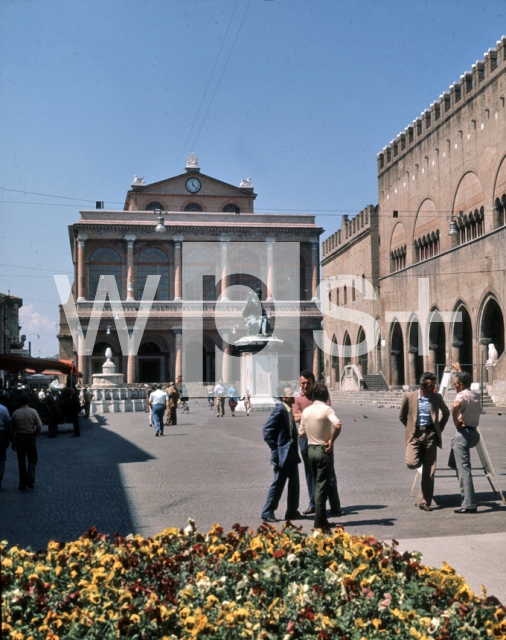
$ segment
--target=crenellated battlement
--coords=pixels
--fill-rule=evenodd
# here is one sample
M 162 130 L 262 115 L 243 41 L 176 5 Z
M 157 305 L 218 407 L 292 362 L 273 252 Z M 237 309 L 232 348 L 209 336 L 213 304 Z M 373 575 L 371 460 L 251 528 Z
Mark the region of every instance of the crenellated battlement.
M 372 205 L 368 205 L 354 217 L 350 219 L 347 215 L 343 215 L 341 221 L 341 228 L 322 242 L 322 259 L 327 256 L 342 248 L 372 226 L 376 220 L 378 208 Z
M 498 41 L 495 49 L 490 49 L 484 55 L 484 60 L 478 60 L 472 67 L 472 71 L 466 71 L 459 80 L 452 85 L 448 91 L 441 94 L 440 98 L 436 101 L 409 125 L 377 155 L 378 169 L 379 175 L 413 146 L 438 126 L 451 117 L 456 110 L 460 109 L 463 104 L 479 92 L 485 84 L 494 80 L 500 72 L 506 68 L 506 35 Z

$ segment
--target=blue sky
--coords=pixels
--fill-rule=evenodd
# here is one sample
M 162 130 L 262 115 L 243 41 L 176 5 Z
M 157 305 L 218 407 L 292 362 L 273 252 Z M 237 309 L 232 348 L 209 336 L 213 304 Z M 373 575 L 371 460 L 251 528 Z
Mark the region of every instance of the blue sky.
M 79 1 L 33 0 L 5 0 L 0 5 L 0 226 L 0 290 L 23 297 L 22 331 L 31 340 L 34 356 L 57 353 L 56 329 L 58 296 L 51 274 L 72 273 L 67 226 L 78 219 L 79 208 L 93 208 L 95 200 L 104 200 L 108 208 L 121 208 L 134 173 L 151 183 L 182 172 L 189 151 L 197 152 L 203 172 L 235 185 L 250 176 L 257 192 L 256 211 L 314 211 L 327 235 L 340 226 L 340 214 L 352 214 L 377 201 L 376 154 L 506 34 L 506 7 L 503 1 L 476 1 L 212 0 Z M 8 189 L 80 199 L 73 200 L 22 193 Z

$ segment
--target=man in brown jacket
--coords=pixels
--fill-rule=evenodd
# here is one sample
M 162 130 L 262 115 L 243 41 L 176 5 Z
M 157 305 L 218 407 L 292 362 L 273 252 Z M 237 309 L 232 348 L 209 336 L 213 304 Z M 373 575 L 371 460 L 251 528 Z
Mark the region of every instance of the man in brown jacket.
M 432 372 L 424 372 L 420 378 L 420 390 L 406 393 L 402 402 L 399 418 L 406 428 L 406 463 L 409 469 L 417 469 L 422 465 L 422 474 L 421 487 L 418 495 L 417 506 L 424 511 L 432 511 L 431 505 L 434 491 L 434 476 L 436 468 L 437 454 L 437 447 L 442 448 L 442 433 L 450 415 L 449 410 L 440 394 L 435 391 L 437 378 Z

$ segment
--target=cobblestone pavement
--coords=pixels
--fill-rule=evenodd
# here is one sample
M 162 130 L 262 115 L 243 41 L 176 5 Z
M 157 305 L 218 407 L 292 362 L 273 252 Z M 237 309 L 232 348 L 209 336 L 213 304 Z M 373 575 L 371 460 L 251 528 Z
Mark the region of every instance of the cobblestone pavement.
M 261 524 L 260 514 L 272 476 L 268 449 L 262 439 L 262 426 L 267 416 L 266 412 L 217 418 L 204 400 L 190 400 L 191 414 L 178 415 L 178 427 L 166 427 L 164 437 L 156 438 L 144 413 L 110 414 L 81 420 L 82 438 L 72 440 L 68 432 L 51 441 L 42 435 L 38 441 L 39 459 L 35 492 L 19 493 L 15 454 L 9 449 L 0 501 L 0 534 L 11 543 L 41 549 L 52 539 L 62 541 L 76 538 L 92 525 L 107 534 L 137 532 L 144 536 L 152 535 L 169 526 L 186 526 L 188 516 L 194 518 L 200 530 L 207 530 L 215 521 L 227 528 L 236 522 L 254 527 Z M 344 404 L 335 408 L 343 423 L 343 431 L 336 443 L 335 460 L 341 500 L 345 515 L 337 521 L 353 534 L 371 534 L 383 540 L 432 538 L 435 542 L 453 537 L 506 532 L 506 509 L 481 472 L 476 471 L 475 484 L 480 505 L 478 515 L 457 516 L 453 510 L 461 505 L 458 484 L 454 474 L 442 468 L 436 478 L 436 509 L 429 514 L 414 507 L 415 497 L 408 497 L 415 473 L 406 469 L 404 462 L 404 431 L 395 410 Z M 506 416 L 484 415 L 481 422 L 481 430 L 504 492 L 506 488 Z M 446 467 L 450 441 L 455 429 L 449 424 L 444 435 L 444 450 L 438 454 L 440 467 Z M 307 493 L 301 465 L 301 511 L 307 507 Z M 313 521 L 306 519 L 296 523 L 309 532 Z M 286 503 L 283 499 L 276 515 L 283 517 Z M 475 454 L 474 465 L 480 461 Z

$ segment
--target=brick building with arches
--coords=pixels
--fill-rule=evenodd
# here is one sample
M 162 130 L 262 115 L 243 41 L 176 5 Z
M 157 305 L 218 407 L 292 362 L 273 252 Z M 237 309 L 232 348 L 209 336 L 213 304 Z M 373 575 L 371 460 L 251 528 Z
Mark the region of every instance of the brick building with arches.
M 391 387 L 414 386 L 421 371 L 431 369 L 441 376 L 445 365 L 458 359 L 478 382 L 482 375 L 496 401 L 506 403 L 505 315 L 506 311 L 506 225 L 506 42 L 505 37 L 442 95 L 378 155 L 378 206 L 368 208 L 374 212 L 372 224 L 362 225 L 363 212 L 351 220 L 344 219 L 340 230 L 322 243 L 323 279 L 345 273 L 360 275 L 369 272 L 376 292 L 375 301 L 363 301 L 358 291 L 354 302 L 348 297 L 347 306 L 368 312 L 378 319 L 380 331 L 375 349 L 368 354 L 369 371 L 381 372 Z M 429 327 L 428 353 L 419 353 L 420 280 L 428 279 L 427 307 Z M 335 321 L 326 316 L 324 320 L 328 337 L 343 345 L 344 335 L 359 332 L 357 324 Z M 343 366 L 326 356 L 326 375 L 332 379 L 332 368 Z M 344 294 L 332 290 L 329 297 L 336 302 Z M 461 320 L 456 322 L 446 313 L 461 312 Z M 398 315 L 387 322 L 387 313 Z M 492 355 L 491 366 L 482 366 Z M 351 358 L 358 365 L 358 356 Z
M 133 328 L 148 275 L 158 275 L 160 280 L 137 356 L 122 354 L 111 306 L 106 302 L 92 355 L 78 355 L 65 314 L 61 307 L 59 339 L 61 358 L 74 360 L 86 383 L 91 383 L 93 373 L 100 373 L 107 348 L 111 348 L 116 369 L 128 383 L 168 382 L 182 375 L 185 361 L 202 360 L 202 367 L 188 383 L 240 380 L 240 358 L 222 359 L 219 354 L 239 355 L 233 343 L 245 333 L 243 312 L 245 292 L 232 288 L 236 285 L 262 289 L 262 301 L 274 325 L 277 317 L 293 316 L 298 324 L 292 339 L 285 339 L 279 354 L 279 379 L 295 379 L 287 373 L 307 366 L 319 370 L 319 352 L 313 340 L 313 330 L 321 329 L 322 315 L 315 302 L 319 278 L 319 237 L 323 229 L 316 225 L 314 216 L 299 214 L 266 214 L 254 212 L 255 194 L 249 178 L 237 187 L 201 173 L 197 158 L 191 153 L 183 174 L 150 184 L 135 176 L 122 211 L 100 209 L 80 211 L 80 220 L 68 228 L 75 273 L 72 290 L 81 327 L 86 331 L 102 274 L 115 277 L 128 328 Z M 203 303 L 203 340 L 183 344 L 183 304 L 186 300 Z M 230 332 L 217 331 L 215 319 L 216 304 L 220 297 L 225 300 Z M 155 231 L 160 216 L 163 220 L 163 233 Z

